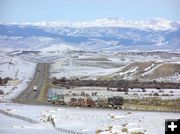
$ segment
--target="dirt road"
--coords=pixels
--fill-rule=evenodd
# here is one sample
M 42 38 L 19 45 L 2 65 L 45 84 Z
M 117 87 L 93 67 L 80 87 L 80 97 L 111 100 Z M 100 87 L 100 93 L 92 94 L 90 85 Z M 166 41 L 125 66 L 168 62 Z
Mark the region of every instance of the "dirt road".
M 47 88 L 48 78 L 48 72 L 49 64 L 45 63 L 38 63 L 36 68 L 33 80 L 29 83 L 29 85 L 18 97 L 14 99 L 15 102 L 20 103 L 34 104 L 41 103 L 44 101 L 42 100 L 47 98 L 46 97 Z M 35 91 L 33 90 L 34 86 L 37 86 L 37 91 Z M 42 97 L 43 99 L 41 99 Z

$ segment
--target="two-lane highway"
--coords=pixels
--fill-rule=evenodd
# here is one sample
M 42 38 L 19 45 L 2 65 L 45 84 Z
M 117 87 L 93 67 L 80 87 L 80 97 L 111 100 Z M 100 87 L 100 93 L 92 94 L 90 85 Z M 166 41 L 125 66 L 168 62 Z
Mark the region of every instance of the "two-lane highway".
M 46 87 L 47 88 L 48 76 L 49 64 L 45 63 L 38 63 L 36 68 L 33 80 L 29 83 L 28 87 L 16 98 L 14 100 L 15 102 L 22 103 L 32 104 L 32 103 L 34 104 L 38 102 L 40 94 L 41 96 L 46 93 L 43 93 L 47 91 Z M 34 86 L 37 86 L 37 91 L 35 91 L 33 90 Z M 42 96 L 45 97 L 47 96 Z

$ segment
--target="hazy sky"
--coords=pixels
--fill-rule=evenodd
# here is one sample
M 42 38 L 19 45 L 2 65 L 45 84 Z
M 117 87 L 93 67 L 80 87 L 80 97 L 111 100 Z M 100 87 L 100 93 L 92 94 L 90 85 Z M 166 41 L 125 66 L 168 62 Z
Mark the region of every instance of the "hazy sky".
M 180 20 L 180 0 L 0 0 L 0 22 L 27 22 L 44 21 L 67 20 L 71 21 L 84 20 L 90 20 L 110 17 L 115 18 L 123 18 L 129 20 L 142 20 L 156 18 L 161 18 L 173 20 Z

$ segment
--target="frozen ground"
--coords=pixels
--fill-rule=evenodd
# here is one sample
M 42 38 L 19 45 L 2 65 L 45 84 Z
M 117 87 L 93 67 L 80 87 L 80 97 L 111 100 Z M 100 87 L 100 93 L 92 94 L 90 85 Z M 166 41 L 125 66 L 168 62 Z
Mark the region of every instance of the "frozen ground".
M 176 53 L 151 52 L 106 52 L 94 52 L 75 50 L 70 50 L 64 46 L 62 49 L 64 51 L 33 51 L 11 50 L 2 50 L 0 55 L 2 60 L 1 62 L 6 64 L 0 64 L 0 69 L 1 76 L 6 76 L 12 73 L 12 77 L 17 77 L 24 78 L 19 74 L 24 74 L 28 77 L 29 74 L 25 74 L 32 72 L 33 64 L 38 62 L 42 62 L 51 63 L 50 70 L 50 77 L 62 78 L 63 77 L 71 78 L 90 79 L 118 79 L 133 80 L 137 79 L 141 81 L 150 81 L 157 80 L 155 81 L 174 82 L 180 82 L 180 54 Z M 24 65 L 30 71 L 24 71 Z M 13 63 L 15 64 L 8 64 Z
M 84 60 L 85 61 L 81 61 L 70 59 L 63 59 L 60 61 L 58 61 L 51 65 L 50 73 L 51 71 L 51 77 L 61 78 L 63 77 L 72 78 L 89 79 L 95 79 L 99 76 L 101 76 L 111 74 L 116 72 L 120 70 L 117 66 L 117 68 L 113 68 L 107 67 L 105 65 L 103 66 L 104 63 L 99 63 L 96 61 L 89 61 L 91 62 Z
M 9 100 L 15 97 L 16 96 L 28 86 L 28 84 L 32 79 L 33 78 L 36 65 L 36 63 L 30 62 L 26 60 L 21 59 L 21 58 L 8 55 L 7 53 L 1 52 L 0 55 L 0 76 L 1 78 L 5 78 L 8 77 L 12 79 L 12 80 L 7 83 L 6 86 L 0 86 L 0 91 L 1 89 L 4 93 L 4 95 L 0 95 L 0 101 Z
M 5 116 L 6 115 L 0 114 L 1 117 L 0 122 L 0 133 L 3 134 L 31 134 L 36 133 L 41 134 L 52 133 L 56 134 L 57 132 L 53 129 L 52 128 L 52 127 L 45 124 L 32 124 L 25 121 L 21 121 L 21 120 Z
M 106 87 L 72 87 L 69 89 L 63 88 L 63 87 L 58 89 L 52 88 L 50 88 L 49 91 L 52 95 L 55 94 L 61 94 L 65 95 L 66 98 L 77 97 L 82 97 L 82 92 L 83 92 L 87 95 L 91 97 L 91 98 L 95 100 L 98 98 L 106 98 L 114 96 L 120 96 L 124 98 L 125 99 L 140 99 L 152 97 L 154 98 L 155 97 L 160 98 L 166 100 L 170 100 L 180 98 L 180 90 L 178 89 L 145 89 L 143 90 L 139 88 L 130 89 L 129 87 L 128 92 L 127 94 L 125 91 L 120 91 L 122 92 L 115 91 L 118 89 L 116 88 L 109 88 L 110 92 L 109 90 L 108 92 Z M 96 91 L 96 96 L 92 96 L 93 92 L 94 94 Z M 158 94 L 158 96 L 156 95 L 153 94 Z
M 180 117 L 180 113 L 155 112 L 131 111 L 120 110 L 96 109 L 92 109 L 70 108 L 61 107 L 41 106 L 23 105 L 19 104 L 7 103 L 0 103 L 0 109 L 3 110 L 8 111 L 11 113 L 27 117 L 35 120 L 40 123 L 34 124 L 28 123 L 24 121 L 17 119 L 11 118 L 1 114 L 0 123 L 0 133 L 16 133 L 21 134 L 28 133 L 64 133 L 54 129 L 51 124 L 52 123 L 47 122 L 47 117 L 52 115 L 57 128 L 60 128 L 77 132 L 87 133 L 88 134 L 92 134 L 96 132 L 101 130 L 103 134 L 108 134 L 117 132 L 118 133 L 123 133 L 122 131 L 128 130 L 124 134 L 128 133 L 140 131 L 149 134 L 164 134 L 165 129 L 164 127 L 165 119 L 171 118 L 172 119 L 176 119 Z
M 180 68 L 180 64 L 179 58 L 180 60 L 180 55 L 176 54 L 176 55 L 171 54 L 153 53 L 127 53 L 112 53 L 100 52 L 98 53 L 85 53 L 74 56 L 72 55 L 66 58 L 59 59 L 55 62 L 51 64 L 50 71 L 50 76 L 53 77 L 59 78 L 66 77 L 71 79 L 75 78 L 86 79 L 118 79 L 133 80 L 137 79 L 141 81 L 154 81 L 152 80 L 167 82 L 176 82 L 176 83 L 180 82 L 180 70 L 177 68 Z
M 165 119 L 172 118 L 180 118 L 180 113 L 150 112 L 131 111 L 119 110 L 97 109 L 67 108 L 63 107 L 39 106 L 25 105 L 10 103 L 0 103 L 0 109 L 16 115 L 19 115 L 38 121 L 38 123 L 34 124 L 18 119 L 6 116 L 0 113 L 0 133 L 14 133 L 21 134 L 28 133 L 28 134 L 35 133 L 42 134 L 55 133 L 63 133 L 62 130 L 68 130 L 90 134 L 97 132 L 101 132 L 101 134 L 118 133 L 128 133 L 140 131 L 149 134 L 164 134 L 164 125 Z M 79 77 L 85 79 L 89 78 L 91 79 L 95 79 L 99 77 L 117 74 L 121 71 L 122 67 L 126 67 L 130 63 L 142 61 L 150 61 L 174 63 L 179 63 L 178 57 L 171 56 L 167 58 L 155 55 L 147 56 L 140 55 L 112 53 L 113 54 L 105 53 L 74 53 L 66 54 L 50 53 L 46 52 L 42 53 L 31 53 L 23 54 L 20 52 L 9 52 L 4 53 L 0 53 L 1 58 L 0 65 L 0 77 L 10 77 L 14 79 L 5 86 L 0 86 L 0 90 L 4 90 L 5 94 L 0 96 L 0 101 L 9 100 L 25 89 L 28 83 L 33 77 L 36 64 L 35 62 L 42 62 L 46 61 L 50 62 L 54 62 L 51 66 L 51 77 Z M 138 70 L 136 66 L 131 67 L 125 71 L 129 76 Z M 53 118 L 56 126 L 60 131 L 55 130 L 47 118 L 51 116 Z M 151 64 L 143 69 L 146 73 L 155 67 Z M 127 97 L 136 92 L 139 96 L 146 93 L 135 91 L 130 91 Z M 172 90 L 174 93 L 169 94 L 175 94 L 179 96 L 179 91 Z M 179 75 L 177 73 L 176 75 L 172 75 L 175 80 Z M 154 90 L 147 92 L 148 94 Z M 167 90 L 168 94 L 171 90 Z M 171 77 L 167 78 L 171 80 Z M 103 93 L 99 95 L 105 95 Z

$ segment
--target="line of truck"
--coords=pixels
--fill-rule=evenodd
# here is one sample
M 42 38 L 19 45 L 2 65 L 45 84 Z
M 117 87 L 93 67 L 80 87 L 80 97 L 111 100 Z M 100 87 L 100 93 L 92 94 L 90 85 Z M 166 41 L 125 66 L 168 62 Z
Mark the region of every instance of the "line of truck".
M 64 100 L 64 95 L 57 95 L 55 96 L 54 96 L 48 99 L 48 100 L 51 104 L 60 105 L 64 105 L 78 107 L 89 107 L 104 108 L 121 109 L 122 109 L 123 101 L 123 97 L 117 96 L 110 97 L 106 98 L 98 98 L 97 100 L 93 100 L 90 96 L 86 97 L 76 98 L 74 97 L 70 98 L 70 100 L 68 102 Z

